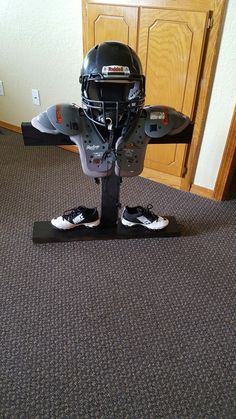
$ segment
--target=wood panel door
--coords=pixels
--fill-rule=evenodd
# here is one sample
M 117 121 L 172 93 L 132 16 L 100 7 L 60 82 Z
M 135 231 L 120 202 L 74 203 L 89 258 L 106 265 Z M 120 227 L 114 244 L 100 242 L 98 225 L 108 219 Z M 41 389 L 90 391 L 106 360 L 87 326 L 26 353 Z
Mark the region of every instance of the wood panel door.
M 203 50 L 208 19 L 208 12 L 197 12 L 193 11 L 141 8 L 138 49 L 138 54 L 141 60 L 146 78 L 146 105 L 153 105 L 157 104 L 171 106 L 192 118 L 193 115 Z M 145 162 L 145 167 L 181 177 L 184 173 L 185 167 L 184 168 L 187 146 L 183 144 L 174 145 L 148 145 Z
M 106 41 L 118 41 L 130 45 L 135 51 L 137 47 L 138 12 L 138 7 L 133 7 L 91 4 L 88 4 L 87 15 L 87 22 L 88 26 L 87 37 L 87 50 L 88 50 L 98 43 Z

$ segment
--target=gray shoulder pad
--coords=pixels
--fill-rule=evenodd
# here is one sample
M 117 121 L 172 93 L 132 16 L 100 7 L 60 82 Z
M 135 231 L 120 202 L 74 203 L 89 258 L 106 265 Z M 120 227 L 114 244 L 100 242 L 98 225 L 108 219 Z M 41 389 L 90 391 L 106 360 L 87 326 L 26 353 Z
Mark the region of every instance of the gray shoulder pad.
M 145 115 L 140 117 L 132 132 L 128 132 L 127 136 L 119 138 L 116 143 L 116 153 L 115 172 L 117 176 L 126 177 L 130 177 L 139 175 L 143 169 L 146 150 L 147 145 L 149 141 L 149 138 L 146 134 L 144 129 L 146 121 Z
M 80 110 L 76 105 L 69 104 L 65 104 L 57 104 L 52 106 L 47 109 L 47 115 L 51 123 L 59 132 L 69 136 L 76 135 L 80 132 L 80 125 L 81 121 Z
M 47 112 L 43 112 L 38 115 L 39 116 L 34 117 L 31 121 L 32 126 L 38 130 L 39 131 L 43 133 L 53 134 L 54 135 L 59 134 L 59 131 L 55 129 L 55 128 L 50 122 L 47 116 Z
M 145 131 L 147 135 L 151 138 L 160 138 L 168 134 L 173 135 L 178 133 L 182 131 L 188 125 L 190 121 L 188 117 L 172 108 L 165 106 L 159 105 L 161 106 L 155 106 L 145 107 L 146 115 Z
M 114 153 L 108 150 L 108 142 L 105 142 L 99 132 L 94 126 L 89 119 L 88 120 L 85 116 L 81 116 L 80 125 L 80 134 L 74 136 L 70 136 L 71 140 L 78 146 L 80 153 L 80 158 L 83 172 L 87 175 L 93 177 L 105 177 L 111 174 L 113 167 L 115 158 Z
M 191 121 L 190 118 L 183 114 L 179 112 L 174 112 L 176 113 L 173 113 L 174 126 L 172 130 L 170 131 L 169 135 L 173 135 L 177 134 L 181 132 L 189 125 Z

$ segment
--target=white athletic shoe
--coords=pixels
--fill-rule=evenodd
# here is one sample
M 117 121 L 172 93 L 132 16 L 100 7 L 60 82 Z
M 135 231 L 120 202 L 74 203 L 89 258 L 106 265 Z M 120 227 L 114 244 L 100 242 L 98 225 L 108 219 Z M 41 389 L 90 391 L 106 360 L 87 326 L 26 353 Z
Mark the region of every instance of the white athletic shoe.
M 88 208 L 81 206 L 76 208 L 65 211 L 63 215 L 58 217 L 51 220 L 51 224 L 55 227 L 59 229 L 66 230 L 72 229 L 79 226 L 91 227 L 95 227 L 99 225 L 100 221 L 98 213 L 97 208 Z
M 153 205 L 148 205 L 147 208 L 141 206 L 133 207 L 125 207 L 122 215 L 121 222 L 124 226 L 131 227 L 137 225 L 142 226 L 151 230 L 159 230 L 165 228 L 169 224 L 169 220 L 163 217 L 159 216 L 155 214 L 151 211 Z

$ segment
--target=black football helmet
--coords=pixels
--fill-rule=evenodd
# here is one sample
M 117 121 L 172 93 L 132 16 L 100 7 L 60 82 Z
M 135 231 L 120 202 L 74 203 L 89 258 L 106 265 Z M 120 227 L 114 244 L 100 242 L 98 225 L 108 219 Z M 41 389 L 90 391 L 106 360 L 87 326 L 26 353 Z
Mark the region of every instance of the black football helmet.
M 95 123 L 108 129 L 112 129 L 122 127 L 139 116 L 144 104 L 145 92 L 145 78 L 142 73 L 142 69 L 140 61 L 137 55 L 129 46 L 119 42 L 109 41 L 97 45 L 88 52 L 83 62 L 80 78 L 82 101 L 82 106 L 86 116 Z

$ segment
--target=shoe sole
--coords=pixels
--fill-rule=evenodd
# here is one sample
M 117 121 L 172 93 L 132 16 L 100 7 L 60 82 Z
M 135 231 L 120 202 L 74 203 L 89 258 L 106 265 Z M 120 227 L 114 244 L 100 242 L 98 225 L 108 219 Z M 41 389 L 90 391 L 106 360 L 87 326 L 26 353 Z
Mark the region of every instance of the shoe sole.
M 124 226 L 129 227 L 135 226 L 136 225 L 147 228 L 147 229 L 152 230 L 160 230 L 166 228 L 169 223 L 169 222 L 164 226 L 162 226 L 154 228 L 150 226 L 149 225 L 149 224 L 146 225 L 144 224 L 131 222 L 127 220 L 123 219 L 122 218 L 121 222 Z
M 51 224 L 54 225 L 52 226 L 60 230 L 64 230 L 65 231 L 73 229 L 78 227 L 83 226 L 90 228 L 92 228 L 98 226 L 100 224 L 100 220 L 96 220 L 96 221 L 89 223 L 83 223 L 70 225 L 72 226 L 68 228 L 59 227 L 53 224 L 51 220 Z

